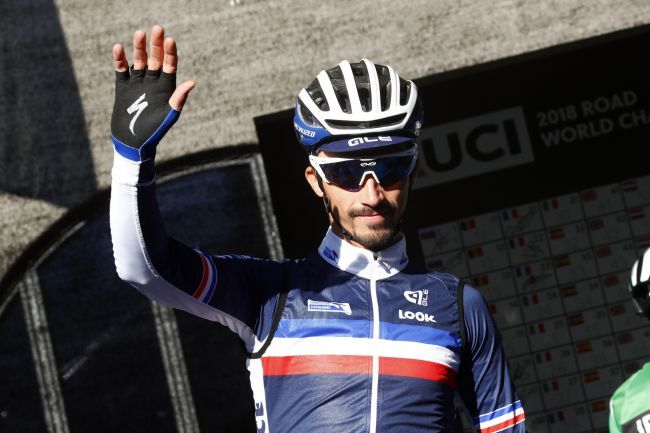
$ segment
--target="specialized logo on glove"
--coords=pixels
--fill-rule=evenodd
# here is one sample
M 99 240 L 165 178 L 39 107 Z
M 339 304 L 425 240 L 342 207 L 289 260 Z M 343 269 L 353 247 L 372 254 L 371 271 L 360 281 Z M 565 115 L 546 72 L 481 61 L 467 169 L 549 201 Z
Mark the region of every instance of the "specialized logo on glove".
M 132 119 L 129 125 L 129 128 L 133 135 L 135 135 L 133 128 L 138 118 L 144 109 L 148 107 L 148 102 L 144 99 L 146 94 L 142 94 L 127 110 L 128 114 L 133 114 L 135 111 L 135 115 Z
M 132 70 L 116 73 L 115 99 L 111 123 L 112 138 L 117 152 L 121 155 L 133 161 L 143 161 L 155 157 L 156 146 L 158 143 L 179 117 L 180 112 L 171 108 L 168 101 L 176 87 L 176 74 L 168 74 L 158 70 Z

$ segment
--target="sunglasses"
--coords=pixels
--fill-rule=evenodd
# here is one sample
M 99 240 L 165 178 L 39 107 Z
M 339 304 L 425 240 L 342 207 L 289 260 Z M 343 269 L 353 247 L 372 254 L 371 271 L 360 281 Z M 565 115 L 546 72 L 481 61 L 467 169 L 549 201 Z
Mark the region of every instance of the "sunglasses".
M 349 158 L 309 156 L 310 163 L 322 179 L 328 183 L 333 184 L 349 191 L 360 191 L 365 178 L 370 174 L 383 187 L 389 187 L 410 174 L 415 166 L 417 159 L 417 146 L 413 147 L 407 150 L 378 156 L 374 158 Z

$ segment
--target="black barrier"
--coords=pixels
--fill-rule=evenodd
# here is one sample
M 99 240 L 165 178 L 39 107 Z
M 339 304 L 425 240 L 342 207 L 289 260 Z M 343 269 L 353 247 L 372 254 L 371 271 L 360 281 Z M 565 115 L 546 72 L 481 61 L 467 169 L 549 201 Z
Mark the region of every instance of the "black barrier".
M 481 289 L 501 330 L 513 374 L 526 406 L 529 432 L 607 431 L 608 398 L 616 387 L 650 357 L 650 329 L 631 312 L 625 286 L 628 271 L 639 251 L 650 245 L 650 181 L 646 147 L 650 138 L 650 55 L 650 26 L 644 26 L 415 80 L 422 96 L 426 113 L 420 143 L 420 168 L 403 224 L 411 259 L 430 269 L 451 271 Z M 284 250 L 287 256 L 301 256 L 317 247 L 327 225 L 323 206 L 306 184 L 303 173 L 307 160 L 297 143 L 292 126 L 292 109 L 255 119 Z
M 252 397 L 246 369 L 246 353 L 240 340 L 226 328 L 179 311 L 174 312 L 152 304 L 134 289 L 118 279 L 114 268 L 108 221 L 109 191 L 102 191 L 87 203 L 67 213 L 31 245 L 10 269 L 0 283 L 0 365 L 3 379 L 0 388 L 0 431 L 40 432 L 45 431 L 159 431 L 163 432 L 255 431 Z M 267 212 L 263 175 L 256 146 L 246 145 L 193 154 L 158 166 L 158 195 L 162 214 L 171 235 L 187 244 L 211 253 L 236 253 L 279 258 Z

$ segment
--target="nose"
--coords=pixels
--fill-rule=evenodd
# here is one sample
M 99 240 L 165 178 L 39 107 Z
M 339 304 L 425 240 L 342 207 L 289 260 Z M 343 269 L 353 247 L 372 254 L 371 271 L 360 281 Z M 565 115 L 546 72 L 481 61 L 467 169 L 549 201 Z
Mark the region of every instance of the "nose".
M 383 189 L 372 174 L 368 173 L 364 178 L 362 182 L 361 188 L 358 192 L 361 196 L 361 203 L 370 207 L 374 207 L 378 205 L 384 198 L 384 193 Z

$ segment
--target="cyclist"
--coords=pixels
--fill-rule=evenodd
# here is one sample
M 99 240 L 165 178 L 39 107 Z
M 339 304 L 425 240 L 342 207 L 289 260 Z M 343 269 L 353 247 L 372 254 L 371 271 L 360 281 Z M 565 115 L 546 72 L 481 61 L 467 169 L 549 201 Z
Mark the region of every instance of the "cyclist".
M 304 173 L 315 194 L 323 199 L 331 225 L 316 253 L 303 259 L 278 262 L 245 256 L 213 255 L 183 245 L 166 234 L 155 197 L 154 158 L 157 144 L 177 119 L 194 82 L 175 83 L 177 59 L 174 39 L 166 38 L 160 25 L 152 29 L 150 53 L 147 57 L 145 32 L 134 33 L 134 65 L 129 69 L 123 46 L 113 47 L 116 70 L 116 94 L 112 120 L 112 136 L 115 149 L 111 203 L 111 229 L 118 275 L 150 298 L 226 326 L 241 337 L 250 353 L 248 364 L 259 432 L 447 432 L 455 430 L 454 394 L 458 390 L 479 432 L 524 432 L 525 415 L 509 374 L 494 322 L 480 293 L 448 274 L 420 271 L 408 259 L 399 225 L 417 166 L 416 137 L 421 126 L 422 110 L 415 83 L 400 78 L 393 68 L 365 60 L 351 64 L 345 61 L 323 72 L 298 95 L 294 121 L 296 133 L 311 162 Z
M 623 383 L 615 392 L 610 401 L 609 429 L 611 433 L 650 433 L 650 361 Z M 650 248 L 643 255 L 633 266 L 628 285 L 635 311 L 641 316 L 650 319 Z

